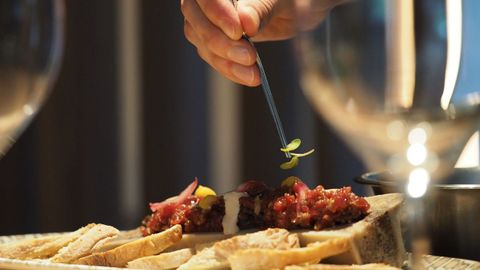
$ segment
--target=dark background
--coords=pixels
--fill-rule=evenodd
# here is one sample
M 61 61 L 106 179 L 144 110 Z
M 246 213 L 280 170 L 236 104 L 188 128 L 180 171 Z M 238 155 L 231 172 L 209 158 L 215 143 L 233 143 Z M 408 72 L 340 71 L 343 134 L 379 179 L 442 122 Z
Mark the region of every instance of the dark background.
M 120 208 L 119 177 L 118 105 L 116 22 L 118 12 L 115 0 L 67 0 L 66 35 L 65 53 L 59 77 L 49 98 L 35 119 L 4 158 L 0 160 L 0 235 L 73 230 L 90 222 L 100 222 L 127 229 L 133 224 L 138 224 L 148 211 L 147 202 L 160 200 L 177 193 L 196 176 L 208 182 L 209 176 L 207 107 L 207 67 L 196 54 L 195 50 L 183 37 L 183 20 L 178 1 L 141 0 L 142 86 L 141 92 L 142 104 L 142 178 L 137 180 L 143 188 L 144 208 L 134 220 L 126 220 Z M 352 179 L 365 171 L 361 164 L 308 105 L 299 87 L 291 41 L 259 44 L 258 48 L 267 71 L 287 134 L 296 134 L 296 130 L 308 125 L 304 144 L 316 149 L 315 157 L 300 164 L 307 167 L 289 172 L 280 171 L 277 166 L 284 160 L 278 151 L 279 143 L 263 94 L 259 88 L 241 90 L 240 99 L 242 111 L 242 159 L 241 178 L 262 180 L 274 184 L 291 174 L 316 179 L 306 179 L 311 183 L 321 183 L 326 186 L 353 185 Z M 363 189 L 354 185 L 354 190 L 363 194 Z

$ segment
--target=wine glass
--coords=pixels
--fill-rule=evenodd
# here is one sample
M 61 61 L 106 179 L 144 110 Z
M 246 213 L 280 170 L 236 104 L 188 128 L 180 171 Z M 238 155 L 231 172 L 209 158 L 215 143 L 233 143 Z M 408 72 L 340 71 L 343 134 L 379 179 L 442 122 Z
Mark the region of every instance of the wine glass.
M 58 71 L 62 53 L 64 4 L 62 0 L 1 0 L 0 5 L 0 157 L 2 157 L 38 111 L 47 96 Z
M 408 211 L 412 228 L 412 252 L 428 253 L 428 237 L 423 229 L 425 223 L 422 219 L 425 195 L 431 183 L 441 183 L 451 172 L 467 142 L 478 129 L 480 122 L 480 35 L 480 16 L 474 11 L 480 9 L 480 1 L 458 0 L 370 0 L 342 1 L 323 19 L 322 0 L 296 0 L 297 27 L 296 44 L 301 71 L 301 81 L 305 94 L 314 107 L 360 156 L 371 171 L 390 171 L 407 195 Z

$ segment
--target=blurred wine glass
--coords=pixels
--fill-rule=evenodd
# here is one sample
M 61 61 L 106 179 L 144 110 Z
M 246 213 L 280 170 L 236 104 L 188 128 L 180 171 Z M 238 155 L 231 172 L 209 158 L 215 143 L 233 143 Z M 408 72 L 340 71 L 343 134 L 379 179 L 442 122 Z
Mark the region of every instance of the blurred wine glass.
M 480 17 L 476 11 L 480 10 L 480 0 L 369 0 L 347 1 L 335 7 L 323 21 L 316 19 L 321 10 L 318 6 L 321 1 L 313 0 L 297 0 L 297 18 L 299 33 L 296 38 L 303 87 L 306 95 L 316 109 L 359 155 L 371 171 L 390 171 L 402 185 L 409 199 L 411 210 L 421 213 L 421 207 L 415 199 L 425 195 L 430 183 L 439 183 L 450 174 L 467 142 L 478 129 L 480 122 L 480 33 Z
M 62 0 L 0 0 L 0 157 L 2 157 L 38 111 L 45 99 L 57 74 L 62 53 L 63 33 L 63 15 L 64 9 Z

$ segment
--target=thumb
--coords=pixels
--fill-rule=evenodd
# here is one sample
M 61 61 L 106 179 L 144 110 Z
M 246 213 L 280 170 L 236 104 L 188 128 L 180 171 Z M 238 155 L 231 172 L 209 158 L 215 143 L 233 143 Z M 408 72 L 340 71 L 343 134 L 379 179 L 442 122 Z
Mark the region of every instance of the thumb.
M 264 25 L 266 25 L 271 16 L 273 12 L 274 7 L 278 0 L 239 0 L 237 3 L 237 11 L 244 31 L 248 36 L 253 37 L 259 32 Z

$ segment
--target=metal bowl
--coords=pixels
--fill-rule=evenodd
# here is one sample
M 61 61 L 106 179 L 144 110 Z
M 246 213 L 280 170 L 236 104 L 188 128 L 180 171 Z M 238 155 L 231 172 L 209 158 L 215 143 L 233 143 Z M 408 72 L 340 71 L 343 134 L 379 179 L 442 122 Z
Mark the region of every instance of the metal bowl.
M 440 184 L 431 185 L 423 200 L 425 230 L 430 240 L 430 250 L 433 255 L 438 255 L 470 259 L 480 261 L 480 169 L 456 169 L 454 173 L 447 179 Z M 376 195 L 394 192 L 403 192 L 404 190 L 402 183 L 393 180 L 394 176 L 387 172 L 381 172 L 379 173 L 366 173 L 355 179 L 356 182 L 370 186 Z

